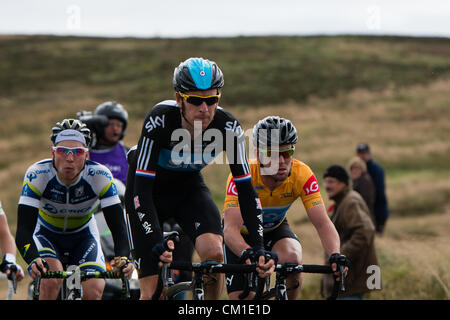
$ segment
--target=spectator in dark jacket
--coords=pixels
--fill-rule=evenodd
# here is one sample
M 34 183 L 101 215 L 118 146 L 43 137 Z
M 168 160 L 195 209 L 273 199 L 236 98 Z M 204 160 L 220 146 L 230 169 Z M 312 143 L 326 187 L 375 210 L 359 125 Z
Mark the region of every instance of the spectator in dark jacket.
M 341 253 L 345 255 L 349 264 L 349 268 L 345 283 L 346 289 L 345 293 L 339 293 L 338 299 L 363 299 L 363 295 L 375 288 L 369 287 L 370 277 L 368 270 L 372 267 L 378 267 L 378 262 L 375 247 L 375 228 L 370 218 L 368 208 L 365 202 L 360 195 L 349 187 L 349 178 L 348 174 L 344 168 L 337 165 L 333 165 L 328 168 L 323 175 L 326 191 L 329 198 L 334 201 L 333 212 L 330 218 L 337 230 L 341 241 Z M 322 279 L 321 293 L 323 297 L 327 297 L 331 294 L 334 281 L 332 275 L 325 275 Z M 379 278 L 380 285 L 377 289 L 381 289 L 381 278 Z
M 373 160 L 371 154 L 369 144 L 362 143 L 358 144 L 356 152 L 359 157 L 366 162 L 368 172 L 374 182 L 376 194 L 375 199 L 374 209 L 376 225 L 376 230 L 379 234 L 383 233 L 387 219 L 388 219 L 389 215 L 388 203 L 385 191 L 385 177 L 383 168 L 377 163 Z
M 365 201 L 368 207 L 370 212 L 370 216 L 375 226 L 376 223 L 374 211 L 375 194 L 375 187 L 373 181 L 371 177 L 368 173 L 366 163 L 360 158 L 356 156 L 349 163 L 349 168 L 350 176 L 352 180 L 352 188 L 360 194 Z

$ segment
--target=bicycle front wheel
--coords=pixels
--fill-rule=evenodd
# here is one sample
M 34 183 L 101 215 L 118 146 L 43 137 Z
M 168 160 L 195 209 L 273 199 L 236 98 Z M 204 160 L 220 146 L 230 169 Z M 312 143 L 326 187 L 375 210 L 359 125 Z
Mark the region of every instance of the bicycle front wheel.
M 193 288 L 192 282 L 179 282 L 181 283 L 177 283 L 171 286 L 167 289 L 166 298 L 168 300 L 175 300 L 177 295 L 183 292 L 192 292 Z

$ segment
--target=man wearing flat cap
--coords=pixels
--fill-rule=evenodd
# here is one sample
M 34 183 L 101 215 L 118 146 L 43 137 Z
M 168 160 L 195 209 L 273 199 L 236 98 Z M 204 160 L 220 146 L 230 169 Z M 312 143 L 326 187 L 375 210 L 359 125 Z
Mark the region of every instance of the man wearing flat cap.
M 374 243 L 375 233 L 375 227 L 370 217 L 369 209 L 360 194 L 349 187 L 349 176 L 346 170 L 341 166 L 337 165 L 333 165 L 326 169 L 324 176 L 325 188 L 329 198 L 334 201 L 332 212 L 331 219 L 335 226 L 340 238 L 341 244 L 341 253 L 346 256 L 349 263 L 349 267 L 348 274 L 345 281 L 346 285 L 346 293 L 339 293 L 338 299 L 362 299 L 364 294 L 370 290 L 367 284 L 368 277 L 372 274 L 367 273 L 367 268 L 372 265 L 378 265 Z M 325 275 L 322 282 L 322 295 L 325 297 L 329 296 L 333 286 L 333 278 L 329 275 Z

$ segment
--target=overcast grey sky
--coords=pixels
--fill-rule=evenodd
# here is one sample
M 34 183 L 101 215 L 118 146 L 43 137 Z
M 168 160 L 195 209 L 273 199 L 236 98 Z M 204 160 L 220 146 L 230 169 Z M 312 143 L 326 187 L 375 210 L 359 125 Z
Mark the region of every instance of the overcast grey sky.
M 315 0 L 227 0 L 221 1 L 135 0 L 40 0 L 15 0 L 11 1 L 0 0 L 0 34 L 42 34 L 71 35 L 156 37 L 223 36 L 256 35 L 356 34 L 434 36 L 450 37 L 450 0 L 428 0 L 424 1 L 404 0 Z

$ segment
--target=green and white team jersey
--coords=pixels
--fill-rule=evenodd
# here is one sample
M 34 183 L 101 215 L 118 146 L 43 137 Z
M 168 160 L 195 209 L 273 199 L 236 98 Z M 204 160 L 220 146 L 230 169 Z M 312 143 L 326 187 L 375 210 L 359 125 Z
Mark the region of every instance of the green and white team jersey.
M 19 201 L 20 204 L 31 206 L 39 209 L 39 216 L 38 222 L 54 232 L 76 232 L 88 226 L 90 221 L 96 222 L 92 218 L 99 205 L 103 208 L 120 203 L 118 192 L 111 173 L 108 168 L 94 161 L 87 160 L 85 166 L 81 172 L 76 182 L 69 186 L 65 185 L 59 181 L 52 159 L 46 159 L 30 166 L 25 174 L 22 191 Z

